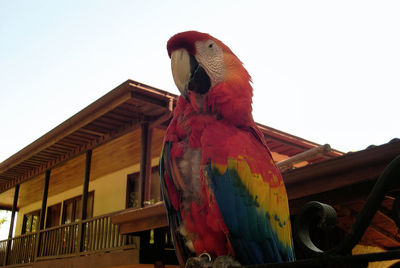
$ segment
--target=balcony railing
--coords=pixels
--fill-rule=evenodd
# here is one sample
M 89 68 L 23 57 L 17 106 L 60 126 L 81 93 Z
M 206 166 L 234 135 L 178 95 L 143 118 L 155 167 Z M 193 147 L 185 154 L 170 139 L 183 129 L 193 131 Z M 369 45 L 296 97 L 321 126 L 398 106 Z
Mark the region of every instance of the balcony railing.
M 40 231 L 40 241 L 38 257 L 57 256 L 63 255 L 74 254 L 77 252 L 77 247 L 80 242 L 78 238 L 79 230 L 79 223 L 73 223 L 65 225 L 51 228 Z
M 17 264 L 30 263 L 36 260 L 58 257 L 65 257 L 67 256 L 85 254 L 98 251 L 133 247 L 135 244 L 135 239 L 126 235 L 121 235 L 119 231 L 119 226 L 111 223 L 111 217 L 116 213 L 113 213 L 77 222 L 54 227 L 43 230 L 36 233 L 28 234 L 1 241 L 0 242 L 0 265 L 12 265 Z
M 128 244 L 128 245 L 134 242 L 125 235 L 120 235 L 119 225 L 115 225 L 111 223 L 111 216 L 106 217 L 99 217 L 94 219 L 88 220 L 83 221 L 84 238 L 82 251 L 86 252 L 95 251 L 113 248 L 118 248 Z

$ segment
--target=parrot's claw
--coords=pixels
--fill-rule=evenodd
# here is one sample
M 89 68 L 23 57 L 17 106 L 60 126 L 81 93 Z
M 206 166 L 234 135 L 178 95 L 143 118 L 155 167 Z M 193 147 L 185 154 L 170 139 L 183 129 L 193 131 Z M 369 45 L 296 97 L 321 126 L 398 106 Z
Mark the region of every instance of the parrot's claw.
M 197 257 L 193 257 L 188 259 L 186 263 L 185 268 L 211 268 L 212 266 L 212 261 L 211 256 L 207 253 L 203 253 Z
M 213 263 L 212 268 L 224 268 L 237 267 L 241 267 L 240 263 L 236 261 L 230 256 L 220 256 L 216 258 Z

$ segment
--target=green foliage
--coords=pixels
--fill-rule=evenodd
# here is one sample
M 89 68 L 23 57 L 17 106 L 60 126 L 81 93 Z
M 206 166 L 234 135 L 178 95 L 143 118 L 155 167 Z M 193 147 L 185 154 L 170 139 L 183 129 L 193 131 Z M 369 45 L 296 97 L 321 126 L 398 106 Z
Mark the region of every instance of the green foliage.
M 0 229 L 2 225 L 6 222 L 7 222 L 7 217 L 4 217 L 0 218 Z

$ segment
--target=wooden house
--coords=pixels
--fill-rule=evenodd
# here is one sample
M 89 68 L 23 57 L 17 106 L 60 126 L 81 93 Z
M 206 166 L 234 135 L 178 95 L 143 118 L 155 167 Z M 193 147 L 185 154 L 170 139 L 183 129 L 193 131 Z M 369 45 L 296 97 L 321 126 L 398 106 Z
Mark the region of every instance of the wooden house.
M 134 81 L 128 80 L 0 164 L 0 208 L 13 211 L 10 233 L 9 238 L 0 242 L 0 266 L 53 267 L 115 267 L 145 263 L 177 264 L 166 224 L 165 212 L 161 199 L 158 171 L 158 163 L 164 134 L 178 96 Z M 368 165 L 357 157 L 357 153 L 345 155 L 335 150 L 312 155 L 290 164 L 284 173 L 294 215 L 306 201 L 315 198 L 327 199 L 337 205 L 343 218 L 342 227 L 347 229 L 352 213 L 360 207 L 357 202 L 363 198 L 373 180 L 393 155 L 400 152 L 399 141 L 388 145 L 392 153 L 389 157 L 385 148 L 377 147 L 369 150 L 382 150 L 383 159 L 379 159 L 379 167 L 359 170 L 348 173 L 360 165 Z M 274 159 L 277 163 L 310 150 L 318 151 L 321 146 L 317 144 L 266 126 L 259 125 L 273 154 Z M 354 184 L 363 184 L 349 199 L 344 196 Z M 387 239 L 393 242 L 390 246 L 397 246 L 398 239 L 385 233 Z M 362 155 L 375 163 L 368 152 Z M 336 200 L 335 190 L 340 194 L 340 201 Z M 345 204 L 353 204 L 349 212 Z M 387 246 L 383 242 L 378 246 Z

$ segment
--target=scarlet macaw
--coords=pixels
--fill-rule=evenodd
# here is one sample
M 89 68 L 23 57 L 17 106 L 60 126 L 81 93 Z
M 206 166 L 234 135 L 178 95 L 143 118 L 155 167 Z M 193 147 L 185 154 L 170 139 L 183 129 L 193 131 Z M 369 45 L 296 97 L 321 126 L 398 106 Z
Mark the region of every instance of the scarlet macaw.
M 172 72 L 174 81 L 181 93 L 165 136 L 160 166 L 161 184 L 169 222 L 179 262 L 183 266 L 188 259 L 205 253 L 213 259 L 222 256 L 228 256 L 244 265 L 288 261 L 294 260 L 287 194 L 281 175 L 275 165 L 261 132 L 254 122 L 252 115 L 252 89 L 250 76 L 240 61 L 227 46 L 217 39 L 207 34 L 194 31 L 189 31 L 174 35 L 167 43 L 167 48 L 171 61 Z

